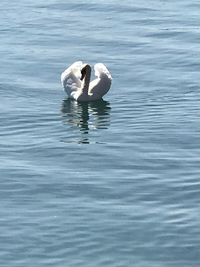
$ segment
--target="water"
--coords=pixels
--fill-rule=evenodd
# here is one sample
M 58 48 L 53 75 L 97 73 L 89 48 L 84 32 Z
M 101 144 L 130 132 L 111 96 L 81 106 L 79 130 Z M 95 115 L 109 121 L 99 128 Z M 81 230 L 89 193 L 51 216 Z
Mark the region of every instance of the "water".
M 114 267 L 135 266 L 139 267 L 176 266 L 195 267 L 200 265 L 200 218 L 199 213 L 200 193 L 200 104 L 200 81 L 199 77 L 200 57 L 199 1 L 138 1 L 104 1 L 58 0 L 12 1 L 0 0 L 0 29 L 1 35 L 0 56 L 1 60 L 0 69 L 0 119 L 1 123 L 0 140 L 0 266 L 14 267 L 29 266 L 83 267 L 104 266 Z M 60 73 L 69 65 L 79 59 L 91 63 L 102 62 L 106 64 L 113 76 L 112 90 L 100 102 L 80 104 L 67 100 L 60 84 Z

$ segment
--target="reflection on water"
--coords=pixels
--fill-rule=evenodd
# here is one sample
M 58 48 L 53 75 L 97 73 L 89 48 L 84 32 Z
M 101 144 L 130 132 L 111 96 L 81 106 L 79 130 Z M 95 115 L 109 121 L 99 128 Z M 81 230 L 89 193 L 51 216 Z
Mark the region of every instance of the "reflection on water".
M 67 99 L 63 101 L 61 110 L 62 112 L 63 120 L 64 124 L 65 124 L 69 125 L 72 129 L 76 128 L 81 134 L 81 138 L 79 142 L 82 143 L 90 143 L 88 135 L 91 130 L 103 129 L 107 129 L 109 127 L 110 123 L 110 112 L 111 108 L 109 102 L 102 99 L 98 101 L 90 102 L 85 102 L 81 103 L 70 99 Z

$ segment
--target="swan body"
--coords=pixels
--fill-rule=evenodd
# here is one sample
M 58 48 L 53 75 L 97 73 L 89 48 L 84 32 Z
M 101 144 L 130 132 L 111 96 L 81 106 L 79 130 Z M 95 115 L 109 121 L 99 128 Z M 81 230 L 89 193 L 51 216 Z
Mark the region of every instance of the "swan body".
M 65 91 L 70 98 L 79 101 L 95 101 L 101 99 L 109 90 L 111 86 L 112 78 L 110 73 L 104 64 L 98 63 L 94 65 L 95 75 L 97 78 L 90 82 L 91 76 L 91 67 L 89 64 L 85 64 L 81 61 L 77 61 L 65 70 L 61 75 L 61 82 L 63 86 Z

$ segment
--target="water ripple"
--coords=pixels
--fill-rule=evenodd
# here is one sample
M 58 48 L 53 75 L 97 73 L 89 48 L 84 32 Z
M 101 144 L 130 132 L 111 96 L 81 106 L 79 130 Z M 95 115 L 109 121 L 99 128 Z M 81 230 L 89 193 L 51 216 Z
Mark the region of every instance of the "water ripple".
M 200 262 L 199 199 L 200 184 L 199 180 L 200 128 L 199 87 L 199 22 L 198 3 L 184 1 L 135 1 L 129 0 L 119 3 L 112 0 L 98 2 L 94 0 L 88 2 L 80 0 L 68 2 L 51 0 L 46 4 L 39 0 L 28 2 L 24 0 L 10 2 L 2 0 L 0 4 L 1 18 L 0 17 L 1 46 L 0 119 L 1 123 L 0 142 L 0 176 L 1 180 L 0 195 L 0 226 L 1 234 L 0 257 L 0 266 L 12 267 L 31 266 L 73 266 L 106 266 L 113 267 L 136 266 L 140 267 L 151 266 L 198 267 Z M 103 62 L 110 68 L 113 78 L 112 88 L 103 100 L 93 103 L 79 103 L 66 99 L 60 84 L 60 72 L 73 62 L 80 59 L 92 63 Z

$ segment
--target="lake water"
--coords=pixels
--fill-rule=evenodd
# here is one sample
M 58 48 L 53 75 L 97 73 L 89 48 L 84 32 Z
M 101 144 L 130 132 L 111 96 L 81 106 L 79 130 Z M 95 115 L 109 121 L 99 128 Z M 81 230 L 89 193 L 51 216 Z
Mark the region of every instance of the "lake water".
M 127 0 L 123 1 L 106 0 L 74 1 L 54 0 L 16 1 L 0 0 L 0 31 L 1 35 L 0 54 L 0 97 L 1 101 L 0 110 L 1 129 L 0 134 L 0 266 L 13 267 L 50 267 L 95 267 L 133 267 L 164 267 L 195 267 L 200 265 L 200 82 L 200 1 Z M 101 102 L 80 104 L 68 100 L 60 84 L 60 73 L 76 60 L 82 60 L 89 63 L 104 62 L 113 75 L 112 88 Z

